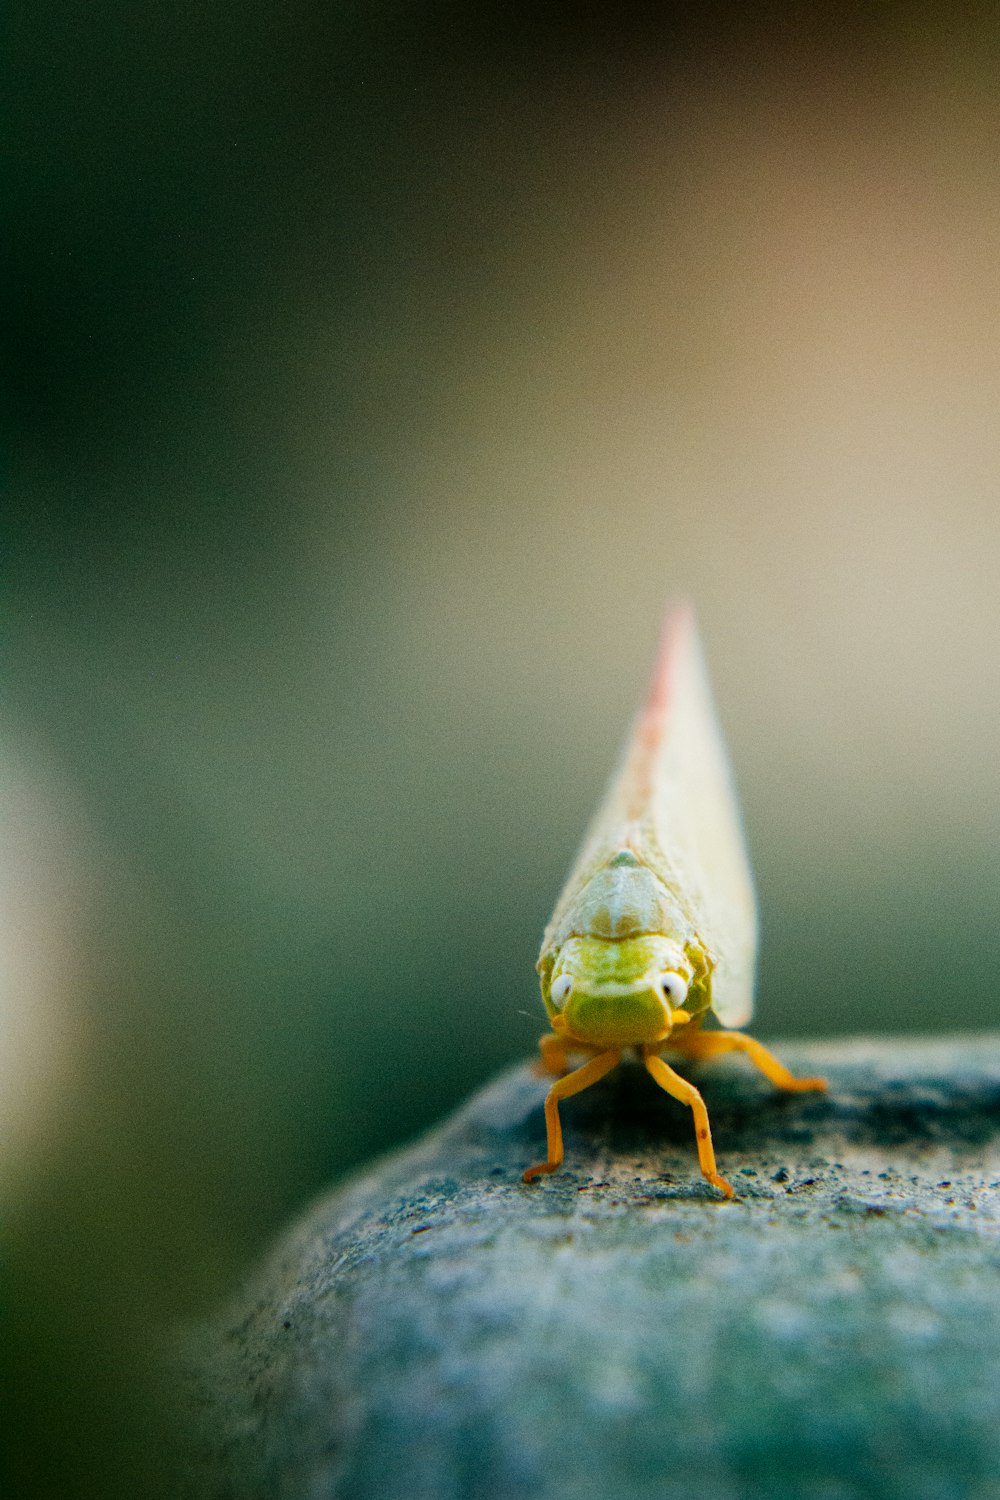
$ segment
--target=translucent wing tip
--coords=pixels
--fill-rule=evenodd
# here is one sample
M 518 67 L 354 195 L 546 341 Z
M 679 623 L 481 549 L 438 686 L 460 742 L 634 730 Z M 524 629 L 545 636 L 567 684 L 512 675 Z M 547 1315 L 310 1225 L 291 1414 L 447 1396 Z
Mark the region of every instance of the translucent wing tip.
M 664 734 L 673 708 L 677 700 L 679 680 L 683 674 L 683 662 L 699 654 L 697 624 L 693 605 L 688 599 L 679 599 L 668 604 L 664 614 L 658 649 L 648 693 L 640 713 L 635 746 L 639 762 L 645 764 L 648 773 L 649 765 Z
M 648 709 L 665 710 L 669 703 L 678 660 L 685 650 L 690 650 L 692 643 L 699 639 L 694 605 L 687 598 L 670 602 L 665 609 L 649 697 L 647 703 Z

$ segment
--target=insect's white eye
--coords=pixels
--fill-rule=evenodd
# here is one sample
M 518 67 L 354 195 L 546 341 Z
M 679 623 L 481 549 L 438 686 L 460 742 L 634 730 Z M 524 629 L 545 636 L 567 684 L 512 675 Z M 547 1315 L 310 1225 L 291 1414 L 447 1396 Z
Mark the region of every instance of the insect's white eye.
M 573 983 L 571 976 L 567 974 L 563 974 L 554 980 L 550 988 L 550 997 L 554 1005 L 561 1008 L 569 998 Z
M 682 1006 L 688 992 L 688 984 L 680 975 L 674 972 L 667 972 L 660 976 L 660 986 L 667 1001 L 675 1008 Z

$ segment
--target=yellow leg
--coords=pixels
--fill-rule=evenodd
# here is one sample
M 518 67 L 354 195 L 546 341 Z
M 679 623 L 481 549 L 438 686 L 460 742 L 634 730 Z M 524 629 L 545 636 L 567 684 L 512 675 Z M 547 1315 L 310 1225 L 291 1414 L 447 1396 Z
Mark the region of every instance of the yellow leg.
M 694 1120 L 699 1163 L 704 1177 L 728 1198 L 734 1197 L 734 1189 L 717 1171 L 707 1110 L 699 1091 L 691 1084 L 682 1078 L 660 1058 L 650 1052 L 643 1056 L 646 1068 L 657 1083 L 669 1094 L 691 1108 Z
M 788 1091 L 822 1091 L 827 1089 L 827 1081 L 821 1077 L 798 1078 L 765 1047 L 758 1041 L 742 1033 L 725 1031 L 709 1032 L 700 1031 L 688 1037 L 677 1037 L 677 1044 L 689 1056 L 696 1059 L 707 1058 L 734 1051 L 744 1053 L 775 1086 Z
M 614 1068 L 620 1060 L 620 1050 L 610 1050 L 600 1054 L 573 1072 L 555 1082 L 549 1090 L 545 1103 L 545 1116 L 547 1132 L 547 1161 L 525 1170 L 522 1180 L 529 1182 L 538 1175 L 555 1171 L 563 1161 L 563 1147 L 561 1127 L 558 1112 L 559 1101 L 586 1089 Z

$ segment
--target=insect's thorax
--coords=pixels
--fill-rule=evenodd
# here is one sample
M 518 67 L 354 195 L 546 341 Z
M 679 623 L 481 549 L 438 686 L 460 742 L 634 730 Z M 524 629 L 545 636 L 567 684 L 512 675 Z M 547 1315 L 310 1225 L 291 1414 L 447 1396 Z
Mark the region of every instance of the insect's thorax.
M 690 917 L 677 897 L 657 874 L 628 851 L 622 851 L 597 869 L 585 880 L 546 934 L 548 951 L 557 948 L 570 936 L 586 936 L 617 940 L 658 933 L 673 938 L 683 946 L 693 934 Z
M 670 931 L 677 926 L 677 914 L 662 882 L 645 866 L 613 863 L 596 872 L 580 891 L 573 925 L 580 934 L 611 939 L 623 939 L 647 933 Z

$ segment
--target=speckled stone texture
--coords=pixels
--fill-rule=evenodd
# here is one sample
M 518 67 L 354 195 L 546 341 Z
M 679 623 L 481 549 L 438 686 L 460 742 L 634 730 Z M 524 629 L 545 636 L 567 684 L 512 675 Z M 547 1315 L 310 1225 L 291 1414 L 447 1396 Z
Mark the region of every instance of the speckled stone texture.
M 706 1064 L 696 1076 L 708 1103 L 722 1172 L 737 1186 L 738 1200 L 724 1204 L 699 1177 L 689 1114 L 631 1065 L 563 1106 L 568 1162 L 559 1174 L 525 1187 L 520 1172 L 545 1153 L 541 1104 L 546 1084 L 525 1067 L 503 1076 L 419 1144 L 384 1161 L 313 1207 L 225 1315 L 184 1338 L 182 1387 L 190 1424 L 190 1449 L 178 1493 L 205 1500 L 651 1500 L 1000 1500 L 1000 1037 L 776 1045 L 795 1071 L 828 1074 L 829 1095 L 780 1095 L 738 1059 Z

